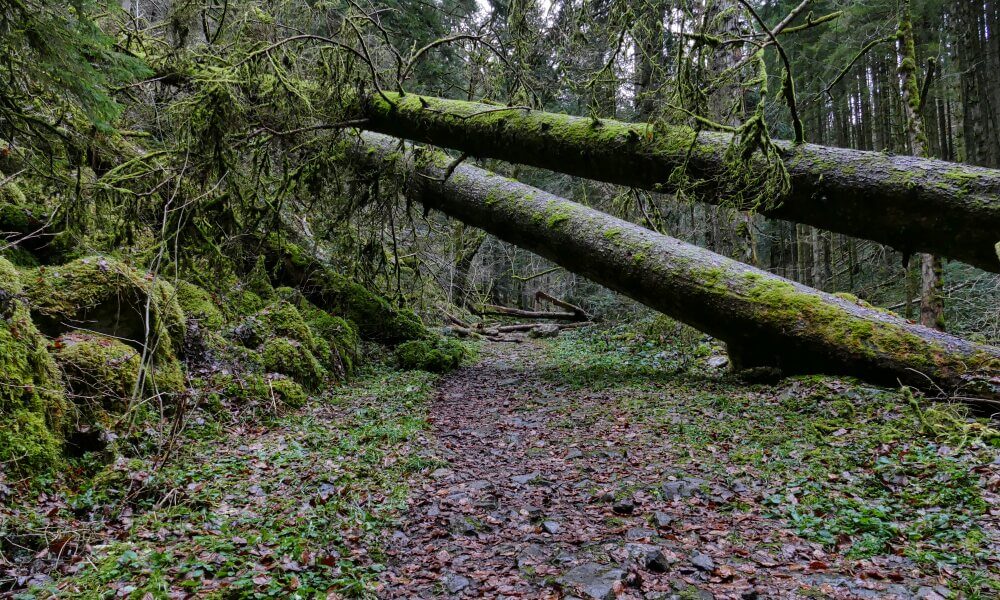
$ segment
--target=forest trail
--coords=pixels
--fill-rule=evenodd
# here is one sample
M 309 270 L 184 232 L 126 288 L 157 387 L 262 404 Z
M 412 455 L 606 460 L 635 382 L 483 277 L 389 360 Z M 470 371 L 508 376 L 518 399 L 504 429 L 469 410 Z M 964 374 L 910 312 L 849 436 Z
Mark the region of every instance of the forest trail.
M 408 513 L 385 545 L 389 557 L 382 593 L 385 597 L 676 598 L 947 598 L 948 591 L 901 556 L 850 561 L 783 528 L 781 519 L 768 518 L 762 498 L 775 492 L 735 476 L 722 478 L 703 471 L 688 449 L 662 420 L 635 419 L 627 409 L 632 398 L 614 390 L 598 390 L 551 381 L 539 367 L 546 349 L 538 342 L 495 344 L 485 347 L 480 362 L 445 376 L 430 407 L 426 450 L 447 465 L 411 477 Z M 681 412 L 666 414 L 672 424 L 698 423 Z M 729 464 L 726 470 L 735 474 L 744 470 Z
M 483 344 L 474 363 L 443 376 L 374 363 L 348 385 L 332 387 L 300 409 L 281 411 L 248 403 L 225 425 L 195 414 L 175 455 L 160 469 L 143 460 L 116 460 L 95 476 L 93 485 L 71 493 L 42 495 L 20 518 L 40 525 L 13 540 L 27 547 L 39 535 L 48 541 L 0 566 L 0 593 L 34 590 L 28 597 L 235 598 L 687 598 L 971 599 L 996 597 L 980 591 L 995 578 L 1000 547 L 1000 463 L 995 448 L 968 437 L 934 405 L 916 415 L 899 392 L 832 378 L 795 378 L 769 385 L 743 385 L 716 367 L 715 346 L 664 327 L 634 326 L 568 331 L 554 340 Z

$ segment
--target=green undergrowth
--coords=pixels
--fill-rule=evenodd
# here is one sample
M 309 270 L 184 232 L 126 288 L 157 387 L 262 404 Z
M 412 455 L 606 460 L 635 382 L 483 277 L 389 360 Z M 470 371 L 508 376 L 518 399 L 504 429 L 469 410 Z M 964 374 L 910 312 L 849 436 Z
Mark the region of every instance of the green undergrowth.
M 123 541 L 100 547 L 73 575 L 55 581 L 50 588 L 34 590 L 35 598 L 55 594 L 68 598 L 198 596 L 212 598 L 255 597 L 377 597 L 374 582 L 385 558 L 378 537 L 405 506 L 407 473 L 427 467 L 410 445 L 425 426 L 426 404 L 436 377 L 424 371 L 397 371 L 381 366 L 366 369 L 353 384 L 335 389 L 259 428 L 247 428 L 239 435 L 205 426 L 190 432 L 179 454 L 158 472 L 140 461 L 118 462 L 97 478 L 94 486 L 71 501 L 76 512 L 99 511 L 107 503 L 133 516 Z
M 661 443 L 675 454 L 670 460 L 690 473 L 728 485 L 738 481 L 753 491 L 753 503 L 734 502 L 727 510 L 748 510 L 777 519 L 806 539 L 854 559 L 902 553 L 931 572 L 944 566 L 1000 590 L 1000 578 L 984 574 L 998 533 L 989 523 L 989 499 L 997 500 L 983 466 L 995 462 L 1000 444 L 993 424 L 971 418 L 963 405 L 930 402 L 905 390 L 877 388 L 856 381 L 826 377 L 799 377 L 768 385 L 747 385 L 689 355 L 693 345 L 680 328 L 674 337 L 652 335 L 656 321 L 641 327 L 579 330 L 565 334 L 550 344 L 544 366 L 547 377 L 556 383 L 611 391 L 622 402 L 607 411 L 656 434 L 637 443 Z M 566 423 L 571 427 L 581 416 L 569 405 Z
M 576 386 L 600 389 L 628 384 L 675 381 L 679 375 L 691 373 L 710 355 L 721 352 L 720 345 L 707 336 L 665 317 L 654 317 L 637 324 L 623 324 L 606 327 L 590 327 L 562 334 L 549 350 L 545 370 L 547 377 Z

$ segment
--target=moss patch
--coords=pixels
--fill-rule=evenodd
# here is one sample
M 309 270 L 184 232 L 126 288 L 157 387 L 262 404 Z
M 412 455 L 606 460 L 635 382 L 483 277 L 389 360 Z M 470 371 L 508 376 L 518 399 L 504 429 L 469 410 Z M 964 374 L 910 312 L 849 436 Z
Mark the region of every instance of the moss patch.
M 59 372 L 48 350 L 47 342 L 34 325 L 27 308 L 17 296 L 21 289 L 17 271 L 9 261 L 0 257 L 0 419 L 5 425 L 0 428 L 0 463 L 15 474 L 32 475 L 45 471 L 55 466 L 61 449 L 61 440 L 71 416 L 71 407 L 65 397 Z
M 310 349 L 303 344 L 290 338 L 278 337 L 266 340 L 262 348 L 263 367 L 269 372 L 285 374 L 290 377 L 307 389 L 314 390 L 319 387 L 325 376 L 325 371 Z
M 223 326 L 225 319 L 222 312 L 216 304 L 210 293 L 194 284 L 180 279 L 175 285 L 178 303 L 187 318 L 196 320 L 204 327 L 210 329 L 218 329 Z
M 445 372 L 458 368 L 466 354 L 465 348 L 460 342 L 446 338 L 440 338 L 436 341 L 422 340 L 416 340 L 400 344 L 396 350 L 396 356 L 401 367 L 408 369 L 416 369 L 433 372 Z

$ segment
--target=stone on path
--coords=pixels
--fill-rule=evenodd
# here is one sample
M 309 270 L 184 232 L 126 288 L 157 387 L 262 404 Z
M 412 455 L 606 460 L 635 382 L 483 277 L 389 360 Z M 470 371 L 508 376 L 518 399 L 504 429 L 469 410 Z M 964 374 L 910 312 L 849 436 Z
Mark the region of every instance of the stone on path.
M 583 597 L 593 600 L 613 600 L 615 596 L 615 584 L 621 581 L 626 573 L 622 570 L 608 565 L 603 565 L 596 563 L 585 563 L 572 569 L 557 580 L 559 584 L 574 591 Z
M 620 515 L 631 515 L 635 510 L 635 504 L 632 499 L 624 499 L 615 503 L 612 507 L 613 512 Z
M 446 589 L 452 594 L 456 594 L 466 589 L 471 583 L 469 579 L 463 576 L 457 575 L 449 575 L 445 577 L 443 582 Z
M 540 478 L 540 473 L 536 472 L 529 473 L 520 475 L 512 476 L 511 480 L 515 483 L 523 485 L 528 483 L 536 479 Z
M 715 564 L 712 558 L 704 553 L 696 552 L 691 557 L 690 562 L 696 567 L 702 570 L 710 572 L 715 569 Z
M 729 361 L 728 357 L 724 356 L 718 355 L 709 358 L 707 362 L 708 366 L 718 369 L 722 368 L 728 365 Z
M 662 529 L 666 528 L 670 526 L 674 520 L 673 516 L 667 513 L 663 512 L 656 512 L 654 515 L 654 523 L 656 527 Z
M 692 477 L 687 478 L 682 478 L 675 481 L 670 481 L 663 483 L 661 489 L 665 499 L 670 500 L 681 498 L 687 498 L 701 493 L 701 487 L 707 483 L 705 480 Z

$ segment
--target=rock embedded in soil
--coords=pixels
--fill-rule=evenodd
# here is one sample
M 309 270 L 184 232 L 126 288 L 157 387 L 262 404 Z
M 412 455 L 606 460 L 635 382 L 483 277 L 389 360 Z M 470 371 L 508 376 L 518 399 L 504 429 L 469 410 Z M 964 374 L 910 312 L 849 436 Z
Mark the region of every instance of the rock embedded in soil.
M 631 499 L 625 499 L 615 503 L 612 507 L 612 511 L 616 514 L 621 515 L 630 515 L 634 513 L 635 509 L 635 502 Z
M 666 528 L 670 526 L 674 520 L 674 517 L 667 513 L 663 512 L 655 512 L 653 519 L 654 523 L 657 528 L 662 529 Z
M 696 567 L 704 571 L 710 572 L 715 569 L 715 564 L 713 559 L 709 556 L 700 552 L 696 552 L 691 557 L 690 562 Z
M 561 530 L 561 526 L 557 522 L 553 521 L 545 521 L 542 525 L 542 529 L 547 533 L 554 535 L 558 534 Z
M 688 498 L 702 493 L 701 487 L 708 482 L 699 478 L 689 477 L 691 478 L 682 478 L 675 481 L 669 481 L 662 484 L 661 489 L 664 498 L 668 500 L 673 500 L 679 498 Z
M 431 477 L 435 479 L 441 479 L 449 476 L 453 473 L 450 469 L 444 468 L 438 468 L 431 473 Z
M 513 476 L 511 477 L 511 481 L 515 483 L 520 485 L 524 485 L 529 483 L 541 477 L 539 472 L 535 472 L 525 474 Z
M 629 529 L 626 533 L 626 539 L 635 541 L 636 540 L 648 539 L 655 535 L 656 532 L 650 529 L 639 527 Z
M 458 575 L 449 575 L 444 578 L 444 584 L 446 589 L 452 594 L 456 594 L 468 588 L 471 582 L 468 578 Z
M 615 585 L 622 580 L 625 574 L 623 570 L 607 565 L 603 565 L 596 563 L 585 563 L 572 569 L 557 580 L 559 584 L 574 591 L 583 597 L 593 600 L 612 600 L 616 597 L 615 592 Z
M 665 573 L 670 567 L 671 563 L 660 549 L 656 548 L 646 553 L 643 558 L 645 568 L 656 573 Z
M 729 358 L 725 356 L 712 356 L 707 361 L 708 366 L 716 369 L 720 369 L 726 367 L 729 363 Z

